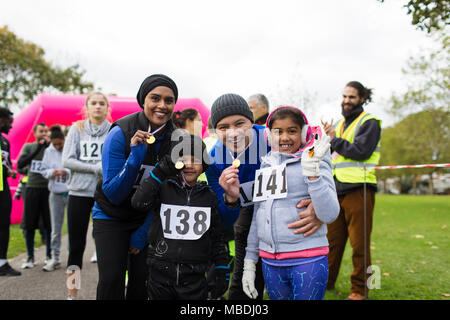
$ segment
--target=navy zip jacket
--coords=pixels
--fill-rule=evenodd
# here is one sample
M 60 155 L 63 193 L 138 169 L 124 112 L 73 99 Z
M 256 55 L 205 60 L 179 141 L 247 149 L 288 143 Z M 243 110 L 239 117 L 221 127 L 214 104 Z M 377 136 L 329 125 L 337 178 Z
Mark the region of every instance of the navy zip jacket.
M 191 187 L 182 184 L 177 177 L 170 177 L 162 182 L 152 174 L 140 184 L 131 201 L 133 208 L 143 212 L 147 212 L 153 209 L 154 215 L 148 234 L 148 255 L 161 260 L 173 263 L 197 263 L 206 264 L 211 260 L 218 266 L 226 266 L 228 262 L 228 256 L 222 232 L 220 232 L 220 216 L 215 195 L 206 183 L 200 181 Z M 187 207 L 206 207 L 211 208 L 209 228 L 202 231 L 200 238 L 192 240 L 166 238 L 164 233 L 177 233 L 181 235 L 187 232 L 189 227 L 200 230 L 205 226 L 205 216 L 197 220 L 195 225 L 188 224 L 189 213 L 185 210 L 171 213 L 170 219 L 175 219 L 175 215 L 181 217 L 176 227 L 170 230 L 169 219 L 165 212 L 160 214 L 162 204 Z M 161 215 L 165 216 L 162 222 Z

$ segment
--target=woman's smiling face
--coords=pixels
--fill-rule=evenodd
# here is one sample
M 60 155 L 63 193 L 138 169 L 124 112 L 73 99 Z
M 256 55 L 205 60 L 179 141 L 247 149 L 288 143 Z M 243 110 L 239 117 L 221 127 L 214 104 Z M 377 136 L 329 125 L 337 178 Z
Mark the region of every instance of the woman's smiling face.
M 175 97 L 173 92 L 170 88 L 163 86 L 158 86 L 151 90 L 147 95 L 144 102 L 144 112 L 149 121 L 152 126 L 152 130 L 161 126 L 169 120 L 172 116 L 175 104 Z

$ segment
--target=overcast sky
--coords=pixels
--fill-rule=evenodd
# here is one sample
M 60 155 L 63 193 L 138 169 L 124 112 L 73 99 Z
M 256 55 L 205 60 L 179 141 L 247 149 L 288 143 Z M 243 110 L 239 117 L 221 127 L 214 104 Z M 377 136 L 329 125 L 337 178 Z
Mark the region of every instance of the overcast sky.
M 293 101 L 288 95 L 302 96 L 305 92 L 314 97 L 313 103 L 304 107 L 310 112 L 310 121 L 316 123 L 323 117 L 339 119 L 342 89 L 348 81 L 357 80 L 374 90 L 374 101 L 365 109 L 383 118 L 384 126 L 393 122 L 382 110 L 392 91 L 400 91 L 406 87 L 401 71 L 409 57 L 433 45 L 424 32 L 414 29 L 403 7 L 407 0 L 386 0 L 384 4 L 374 0 L 330 0 L 312 1 L 300 0 L 284 1 L 247 0 L 121 1 L 79 0 L 75 1 L 57 0 L 1 0 L 0 5 L 0 26 L 5 24 L 20 37 L 38 44 L 46 51 L 46 59 L 63 68 L 78 63 L 86 72 L 85 79 L 93 82 L 106 93 L 115 93 L 120 96 L 135 96 L 140 84 L 145 77 L 154 73 L 165 73 L 177 82 L 180 97 L 199 97 L 209 108 L 219 95 L 230 92 L 237 93 L 245 98 L 255 93 L 265 93 L 273 106 Z

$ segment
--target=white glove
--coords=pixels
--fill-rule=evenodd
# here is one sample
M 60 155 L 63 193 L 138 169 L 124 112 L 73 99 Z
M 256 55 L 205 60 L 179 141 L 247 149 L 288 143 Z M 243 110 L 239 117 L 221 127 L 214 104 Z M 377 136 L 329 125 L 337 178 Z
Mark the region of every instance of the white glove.
M 256 269 L 256 263 L 258 262 L 248 259 L 244 259 L 244 265 L 242 281 L 243 286 L 243 290 L 248 297 L 255 300 L 258 295 L 258 293 L 255 287 Z
M 303 175 L 309 177 L 317 177 L 320 175 L 320 171 L 319 164 L 322 158 L 323 158 L 330 148 L 330 137 L 327 135 L 322 135 L 321 139 L 318 138 L 318 134 L 316 134 L 314 139 L 314 143 L 312 147 L 304 150 L 301 158 L 301 163 L 303 171 Z

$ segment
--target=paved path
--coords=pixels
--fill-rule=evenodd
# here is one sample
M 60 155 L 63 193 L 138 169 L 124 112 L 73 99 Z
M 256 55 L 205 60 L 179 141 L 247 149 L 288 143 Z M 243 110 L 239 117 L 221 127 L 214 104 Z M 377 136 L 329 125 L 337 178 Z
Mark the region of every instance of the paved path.
M 23 274 L 17 277 L 0 277 L 0 300 L 64 300 L 67 298 L 66 279 L 67 279 L 66 272 L 68 252 L 67 247 L 68 242 L 67 235 L 62 237 L 61 254 L 62 267 L 52 272 L 44 272 L 42 269 L 44 265 L 45 255 L 45 246 L 35 249 L 35 260 L 37 264 L 33 269 L 21 269 L 20 266 L 26 258 L 26 252 L 13 259 L 9 260 L 11 266 Z M 93 254 L 95 245 L 92 236 L 92 223 L 89 228 L 86 249 L 84 254 L 83 267 L 81 274 L 81 288 L 78 294 L 78 300 L 95 300 L 98 277 L 97 263 L 91 263 L 90 259 Z

